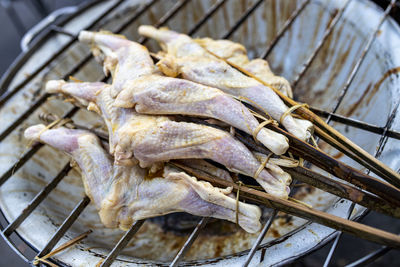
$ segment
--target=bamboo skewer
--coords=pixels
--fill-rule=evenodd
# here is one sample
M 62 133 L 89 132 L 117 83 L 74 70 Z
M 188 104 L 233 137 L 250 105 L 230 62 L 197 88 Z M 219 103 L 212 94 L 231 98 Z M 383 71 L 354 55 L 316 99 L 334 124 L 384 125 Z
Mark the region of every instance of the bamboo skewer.
M 321 150 L 310 145 L 295 137 L 291 134 L 273 125 L 269 125 L 270 128 L 286 136 L 289 140 L 289 152 L 291 152 L 295 155 L 305 159 L 324 170 L 338 177 L 339 178 L 351 183 L 375 194 L 378 195 L 387 201 L 397 206 L 400 206 L 400 190 L 390 184 L 363 173 L 333 158 Z
M 312 146 L 309 144 L 297 138 L 291 134 L 270 123 L 267 127 L 286 136 L 289 140 L 289 147 L 288 151 L 297 156 L 307 160 L 315 165 L 337 177 L 363 189 L 364 189 L 377 195 L 396 206 L 400 207 L 400 190 L 388 183 L 370 176 L 343 163 L 335 159 L 321 150 Z M 266 154 L 270 154 L 268 150 L 264 149 L 256 144 L 253 139 L 236 134 L 235 136 L 243 143 L 248 146 L 253 150 Z M 195 118 L 190 118 L 189 121 L 193 121 L 197 123 L 201 123 L 209 125 L 203 121 Z
M 362 159 L 364 164 L 363 165 L 373 170 L 378 170 L 382 178 L 391 183 L 397 187 L 400 187 L 400 175 L 383 163 L 374 157 L 350 140 L 344 136 L 316 115 L 306 107 L 303 106 L 296 109 L 295 112 L 305 119 L 309 120 L 311 122 L 340 143 L 350 151 L 353 152 L 348 154 L 346 150 L 346 155 L 352 158 Z M 270 87 L 287 105 L 292 106 L 299 105 L 299 103 L 292 99 L 286 96 L 281 92 L 271 85 L 258 78 L 249 72 L 237 65 L 216 55 L 208 50 L 209 53 L 222 60 L 236 69 L 266 86 Z M 323 140 L 325 136 L 320 136 Z M 321 132 L 317 132 L 318 134 Z
M 400 198 L 400 191 L 391 185 L 369 176 L 338 161 L 326 154 L 322 151 L 298 139 L 289 133 L 277 127 L 272 125 L 272 129 L 283 134 L 289 138 L 290 144 L 289 151 L 295 155 L 306 159 L 317 166 L 338 177 L 375 194 L 383 198 L 381 199 L 372 195 L 324 176 L 302 167 L 293 168 L 284 168 L 284 170 L 299 180 L 333 194 L 353 201 L 368 208 L 385 213 L 394 217 L 399 217 Z M 237 138 L 252 149 L 266 154 L 268 152 L 257 145 L 253 139 L 244 137 L 237 133 Z M 101 132 L 88 129 L 87 127 L 68 122 L 65 126 L 71 128 L 76 128 L 93 131 L 97 135 L 104 140 L 108 142 L 108 136 Z M 45 115 L 41 115 L 41 119 L 50 122 L 58 118 L 51 114 Z
M 387 202 L 381 198 L 352 186 L 343 183 L 327 177 L 304 167 L 298 166 L 294 168 L 292 167 L 279 166 L 285 171 L 289 173 L 294 178 L 305 183 L 337 196 L 350 200 L 370 209 L 398 218 L 400 218 L 400 206 Z M 245 137 L 237 133 L 235 136 L 243 143 L 251 149 L 251 150 L 265 154 L 271 153 L 268 150 L 256 144 L 252 138 Z M 295 151 L 290 150 L 299 157 L 301 155 Z
M 266 193 L 241 185 L 239 193 L 242 199 L 249 200 L 266 206 L 290 214 L 315 222 L 337 230 L 348 233 L 367 240 L 395 248 L 400 249 L 400 236 L 375 228 L 326 213 L 321 211 L 315 210 L 287 200 L 276 198 Z M 235 193 L 240 187 L 236 184 L 228 181 L 213 177 L 201 171 L 196 170 L 175 162 L 170 163 L 192 175 L 209 182 L 215 186 L 220 187 L 232 187 Z
M 239 191 L 240 197 L 284 212 L 290 214 L 313 221 L 340 231 L 346 232 L 367 240 L 400 249 L 400 237 L 390 233 L 371 227 L 341 218 L 330 214 L 315 210 L 300 204 L 287 200 L 276 198 L 264 192 L 253 189 L 246 186 L 241 186 L 240 191 L 237 184 L 213 177 L 199 170 L 195 170 L 180 163 L 175 161 L 169 163 L 175 166 L 198 178 L 209 182 L 215 186 L 222 187 L 232 187 L 235 192 Z M 285 168 L 285 170 L 290 172 L 294 177 L 304 182 L 317 184 L 322 188 L 330 188 L 330 191 L 340 194 L 352 200 L 371 207 L 371 208 L 380 206 L 382 212 L 389 213 L 393 216 L 399 217 L 399 209 L 372 195 L 353 188 L 347 185 L 339 184 L 335 181 L 301 167 L 295 168 Z M 66 127 L 86 129 L 88 128 L 70 123 L 65 124 Z M 107 139 L 107 136 L 103 135 L 99 136 L 103 139 Z M 54 117 L 48 116 L 47 121 Z
M 315 131 L 321 138 L 343 153 L 356 161 L 362 165 L 367 167 L 377 174 L 395 186 L 380 181 L 336 160 L 319 150 L 298 139 L 289 133 L 270 123 L 267 127 L 285 135 L 292 140 L 289 151 L 298 156 L 305 158 L 303 152 L 312 155 L 306 158 L 317 166 L 342 179 L 378 195 L 397 206 L 400 206 L 400 190 L 394 186 L 400 187 L 400 179 L 400 175 L 395 172 L 387 166 L 360 148 L 327 124 L 321 119 L 307 108 L 302 106 L 294 111 L 298 113 L 315 124 Z M 239 66 L 224 59 L 207 50 L 211 54 L 227 63 L 240 71 L 272 89 L 288 104 L 292 106 L 299 104 L 292 99 L 287 97 L 275 88 L 261 80 Z M 324 131 L 326 127 L 330 128 L 329 133 L 335 133 L 334 137 L 330 136 L 328 133 Z M 154 60 L 160 60 L 161 56 L 152 54 Z M 329 161 L 316 160 L 321 155 Z M 361 151 L 360 153 L 354 153 L 355 149 Z M 396 183 L 397 177 L 399 178 L 398 183 Z M 366 162 L 366 158 L 371 160 Z M 339 134 L 342 137 L 338 138 Z M 295 149 L 300 147 L 302 149 Z
M 281 166 L 284 171 L 288 173 L 295 179 L 340 197 L 347 199 L 365 207 L 376 211 L 382 213 L 389 215 L 396 218 L 400 218 L 400 207 L 395 206 L 376 196 L 367 192 L 365 192 L 352 186 L 345 184 L 322 175 L 304 167 L 298 167 L 292 168 Z
M 340 143 L 335 139 L 330 136 L 319 128 L 320 127 L 315 127 L 315 130 L 322 139 L 327 143 L 341 152 L 345 155 L 347 155 L 351 153 L 351 151 L 349 150 Z M 384 176 L 384 174 L 374 167 L 372 166 L 370 166 L 370 170 L 376 174 L 380 176 Z M 353 156 L 352 159 L 362 165 L 364 165 L 364 161 L 359 157 L 356 155 Z

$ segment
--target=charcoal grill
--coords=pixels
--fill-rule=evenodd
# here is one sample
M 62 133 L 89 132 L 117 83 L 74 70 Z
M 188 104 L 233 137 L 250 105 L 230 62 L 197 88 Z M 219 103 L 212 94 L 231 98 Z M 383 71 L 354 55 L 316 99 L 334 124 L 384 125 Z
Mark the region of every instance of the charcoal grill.
M 3 122 L 0 129 L 1 172 L 0 185 L 1 228 L 3 237 L 18 255 L 31 264 L 34 256 L 43 257 L 59 243 L 71 239 L 89 225 L 115 247 L 98 249 L 94 240 L 83 241 L 78 245 L 48 259 L 51 263 L 66 266 L 88 265 L 119 266 L 142 264 L 165 265 L 254 265 L 260 262 L 266 265 L 282 265 L 307 254 L 336 238 L 324 263 L 327 267 L 340 239 L 340 232 L 311 222 L 298 220 L 282 237 L 261 241 L 277 219 L 277 212 L 273 211 L 259 235 L 253 238 L 247 249 L 213 258 L 188 260 L 184 259 L 207 224 L 209 218 L 201 218 L 192 232 L 185 236 L 169 262 L 133 257 L 124 249 L 134 237 L 136 244 L 143 233 L 144 221 L 137 221 L 126 233 L 103 229 L 91 214 L 95 213 L 83 191 L 74 192 L 80 185 L 70 175 L 74 170 L 59 153 L 39 144 L 27 149 L 20 145 L 22 129 L 36 122 L 38 113 L 57 110 L 59 116 L 95 125 L 98 119 L 82 110 L 51 98 L 41 90 L 44 80 L 72 76 L 84 80 L 105 80 L 98 65 L 94 63 L 86 48 L 77 43 L 77 33 L 83 29 L 95 30 L 104 29 L 128 35 L 129 39 L 144 43 L 152 50 L 156 51 L 155 43 L 137 36 L 136 29 L 139 24 L 152 24 L 158 27 L 166 26 L 189 35 L 231 39 L 243 43 L 248 49 L 251 56 L 267 58 L 275 72 L 289 79 L 299 100 L 319 107 L 313 111 L 324 117 L 338 129 L 396 170 L 400 167 L 399 157 L 400 121 L 397 115 L 400 101 L 400 88 L 395 69 L 400 60 L 394 52 L 400 43 L 399 15 L 396 1 L 380 1 L 376 4 L 367 0 L 331 1 L 314 0 L 292 1 L 228 1 L 224 0 L 208 1 L 187 0 L 173 1 L 92 1 L 78 7 L 78 11 L 45 28 L 24 53 L 19 56 L 2 78 L 0 86 L 0 116 Z M 366 214 L 367 210 L 351 202 L 316 193 L 313 198 L 326 197 L 323 207 L 326 212 L 355 220 Z M 384 247 L 354 262 L 352 266 L 361 265 L 374 260 L 391 249 Z M 354 166 L 361 167 L 336 151 L 321 143 L 325 150 Z M 313 29 L 307 22 L 311 18 L 315 21 Z M 48 231 L 43 232 L 41 225 L 46 225 Z M 50 203 L 59 198 L 63 203 Z M 363 14 L 354 14 L 358 10 L 363 10 Z M 386 79 L 378 80 L 383 75 Z M 149 245 L 143 240 L 142 245 Z

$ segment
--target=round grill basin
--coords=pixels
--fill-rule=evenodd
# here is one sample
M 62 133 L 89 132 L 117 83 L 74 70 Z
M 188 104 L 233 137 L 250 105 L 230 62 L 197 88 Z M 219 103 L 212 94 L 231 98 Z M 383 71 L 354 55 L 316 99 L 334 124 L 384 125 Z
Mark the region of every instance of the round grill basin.
M 364 0 L 354 0 L 350 5 L 312 64 L 294 90 L 295 96 L 298 100 L 328 111 L 334 107 L 341 91 L 369 36 L 378 23 L 384 11 L 371 2 Z M 379 33 L 338 110 L 338 114 L 362 120 L 380 126 L 385 126 L 387 120 L 400 96 L 400 82 L 396 74 L 387 72 L 400 65 L 400 37 L 398 25 L 389 18 L 384 23 Z M 303 11 L 276 45 L 267 59 L 275 73 L 293 81 L 321 39 L 334 14 L 344 5 L 345 1 L 321 1 L 313 0 Z M 0 188 L 0 206 L 8 221 L 14 220 L 36 195 L 67 163 L 70 158 L 45 145 Z M 332 229 L 297 218 L 279 215 L 252 262 L 260 262 L 261 250 L 265 250 L 264 264 L 269 265 L 278 265 L 289 262 L 321 246 L 336 234 Z M 73 169 L 57 186 L 37 209 L 17 229 L 18 234 L 38 250 L 42 249 L 74 207 L 84 196 L 80 174 Z M 221 230 L 216 231 L 212 223 L 204 229 L 185 257 L 186 265 L 241 265 L 258 235 L 248 234 L 227 223 L 221 223 Z M 104 258 L 123 235 L 122 231 L 104 228 L 100 222 L 95 208 L 89 204 L 59 243 L 64 242 L 92 228 L 93 233 L 78 245 L 54 256 L 60 262 L 74 266 L 92 266 Z M 134 237 L 112 266 L 124 266 L 128 264 L 168 264 L 183 245 L 188 235 L 165 230 L 156 222 L 148 220 Z M 302 1 L 275 1 L 262 2 L 229 39 L 245 44 L 251 57 L 259 57 L 267 46 Z M 43 95 L 43 84 L 50 79 L 60 79 L 89 53 L 87 46 L 76 43 L 13 97 L 0 110 L 0 132 L 4 130 Z M 5 173 L 27 149 L 22 130 L 30 125 L 39 123 L 38 114 L 48 112 L 61 116 L 73 107 L 69 104 L 53 98 L 45 102 L 0 143 L 0 173 Z M 226 1 L 193 36 L 220 38 L 255 1 Z M 166 25 L 176 31 L 188 33 L 215 1 L 190 1 L 171 18 Z M 69 41 L 69 37 L 57 35 L 47 40 L 28 60 L 14 77 L 9 88 L 13 88 L 55 52 L 63 44 Z M 351 202 L 338 199 L 330 194 L 316 190 L 298 196 L 314 207 L 345 218 Z M 159 1 L 135 20 L 123 33 L 131 40 L 138 40 L 137 27 L 143 24 L 154 24 L 175 5 L 173 1 Z M 334 127 L 373 155 L 380 137 L 372 133 L 335 123 Z M 103 21 L 103 28 L 112 31 L 138 11 L 138 3 L 132 2 L 121 6 Z M 113 3 L 107 2 L 95 5 L 65 25 L 66 30 L 76 33 Z M 393 169 L 400 167 L 400 142 L 388 139 L 380 159 Z M 102 77 L 101 67 L 93 59 L 72 75 L 80 80 L 95 81 Z M 77 124 L 94 125 L 101 123 L 101 119 L 88 111 L 80 110 L 73 118 Z M 361 167 L 322 142 L 320 147 L 328 153 L 357 168 Z M 357 205 L 351 219 L 360 217 L 365 209 Z M 391 129 L 400 130 L 400 117 L 396 116 Z M 159 48 L 152 40 L 146 44 L 152 52 Z

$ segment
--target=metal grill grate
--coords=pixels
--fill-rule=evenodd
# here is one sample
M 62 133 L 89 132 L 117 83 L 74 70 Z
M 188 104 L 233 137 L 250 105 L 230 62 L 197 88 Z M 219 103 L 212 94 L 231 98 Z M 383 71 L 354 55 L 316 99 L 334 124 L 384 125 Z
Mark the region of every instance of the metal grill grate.
M 0 108 L 17 93 L 21 90 L 52 62 L 63 55 L 77 40 L 76 36 L 62 29 L 63 22 L 55 27 L 51 27 L 34 46 L 15 63 L 2 79 L 0 89 L 3 93 L 0 97 Z M 372 32 L 357 62 L 353 67 L 345 85 L 342 89 L 332 111 L 314 110 L 320 115 L 327 117 L 327 123 L 334 121 L 381 135 L 375 157 L 379 157 L 385 145 L 388 138 L 400 139 L 400 133 L 390 130 L 396 109 L 400 106 L 399 101 L 384 126 L 380 127 L 335 114 L 342 102 L 361 65 L 377 35 L 382 24 L 392 11 L 396 4 L 396 0 L 386 4 L 384 13 L 374 32 Z M 13 88 L 9 89 L 12 78 L 17 71 L 44 41 L 49 38 L 53 34 L 64 34 L 72 39 L 64 45 L 29 76 Z M 17 247 L 11 236 L 20 225 L 38 206 L 70 171 L 71 167 L 67 164 L 35 197 L 17 218 L 11 222 L 2 222 L 1 227 L 3 237 L 17 253 L 27 261 L 30 261 Z M 39 251 L 19 237 L 24 242 L 32 248 L 39 258 L 51 251 L 89 203 L 89 197 L 84 197 L 75 207 L 43 249 Z M 292 84 L 294 89 L 299 81 L 303 77 L 330 35 L 334 30 L 351 0 L 348 0 L 341 10 L 337 12 L 316 46 Z M 112 250 L 100 266 L 110 266 L 115 259 L 143 224 L 144 220 L 134 223 Z M 310 0 L 305 0 L 292 14 L 273 39 L 260 57 L 266 59 L 277 43 L 310 2 Z M 44 94 L 4 130 L 0 135 L 0 142 L 11 133 L 38 108 L 47 101 L 49 94 Z M 258 0 L 248 7 L 242 15 L 236 19 L 235 23 L 219 37 L 229 39 L 265 0 Z M 38 144 L 24 153 L 19 161 L 11 166 L 0 178 L 0 186 L 5 182 L 33 156 L 44 145 Z M 170 265 L 177 266 L 191 246 L 202 229 L 208 223 L 208 218 L 202 218 Z M 217 0 L 193 26 L 188 30 L 187 34 L 193 35 L 225 4 L 226 0 Z M 152 0 L 141 6 L 132 17 L 112 31 L 118 33 L 122 32 L 152 7 L 157 5 L 158 0 Z M 273 214 L 265 225 L 249 253 L 243 266 L 248 266 L 260 244 L 270 227 L 277 213 L 276 209 Z M 167 24 L 191 0 L 179 0 L 154 26 L 159 27 Z M 106 17 L 124 2 L 118 1 L 98 17 L 87 29 L 92 30 L 99 29 Z M 358 266 L 374 260 L 390 250 L 387 246 L 382 248 L 354 262 L 349 266 Z M 93 56 L 89 54 L 63 76 L 63 80 L 79 72 Z M 338 234 L 326 259 L 324 266 L 328 265 L 340 239 L 340 234 Z M 71 118 L 79 109 L 74 107 L 64 114 L 64 118 Z M 82 12 L 99 1 L 95 1 L 81 8 Z M 143 44 L 148 40 L 142 37 L 139 42 Z M 349 211 L 349 216 L 355 206 L 354 202 Z M 63 264 L 53 260 L 54 263 Z

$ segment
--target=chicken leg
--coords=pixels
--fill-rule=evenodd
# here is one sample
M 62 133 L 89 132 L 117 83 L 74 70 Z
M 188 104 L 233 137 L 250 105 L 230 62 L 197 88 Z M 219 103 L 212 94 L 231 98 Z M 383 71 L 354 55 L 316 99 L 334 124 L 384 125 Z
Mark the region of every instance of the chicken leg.
M 205 117 L 217 119 L 237 128 L 252 135 L 256 134 L 256 139 L 277 155 L 285 153 L 289 146 L 286 137 L 271 130 L 264 128 L 258 129 L 259 123 L 244 105 L 230 96 L 217 89 L 191 82 L 186 80 L 178 79 L 156 75 L 149 75 L 133 80 L 125 86 L 125 87 L 117 97 L 115 103 L 117 107 L 131 108 L 135 107 L 137 112 L 147 114 L 180 114 Z
M 280 121 L 282 117 L 282 122 L 286 129 L 290 132 L 302 140 L 306 140 L 310 137 L 313 127 L 309 121 L 293 118 L 290 114 L 283 117 L 288 108 L 272 89 L 245 75 L 233 68 L 224 61 L 215 57 L 192 39 L 189 36 L 164 29 L 157 29 L 151 26 L 139 26 L 139 33 L 147 37 L 153 38 L 162 44 L 161 46 L 168 54 L 157 64 L 162 72 L 169 76 L 175 77 L 180 74 L 186 79 L 209 86 L 218 88 L 229 94 L 243 99 L 255 107 L 269 114 L 276 120 Z
M 153 73 L 154 67 L 147 50 L 143 46 L 125 39 L 118 35 L 82 31 L 78 38 L 83 42 L 91 42 L 94 47 L 98 47 L 106 59 L 117 54 L 117 61 L 104 60 L 108 62 L 114 62 L 112 66 L 104 64 L 105 68 L 115 69 L 113 76 L 113 87 L 118 86 L 117 90 L 111 89 L 111 96 L 114 97 L 114 92 L 120 92 L 115 103 L 118 107 L 131 108 L 135 106 L 137 112 L 148 114 L 182 114 L 208 117 L 218 119 L 252 135 L 274 153 L 278 155 L 285 153 L 289 146 L 286 138 L 282 135 L 265 128 L 258 129 L 259 124 L 246 107 L 218 89 L 198 84 L 185 80 L 161 76 Z
M 194 215 L 212 217 L 235 222 L 236 216 L 236 201 L 227 196 L 233 188 L 222 189 L 214 187 L 207 182 L 199 181 L 194 177 L 190 177 L 185 173 L 170 167 L 164 169 L 161 177 L 147 178 L 145 170 L 137 166 L 122 167 L 112 165 L 112 160 L 104 150 L 98 138 L 93 134 L 87 131 L 66 129 L 67 128 L 48 129 L 43 125 L 36 125 L 28 128 L 25 132 L 25 138 L 42 142 L 68 153 L 78 164 L 82 171 L 82 177 L 86 192 L 99 211 L 100 218 L 106 227 L 114 228 L 118 227 L 126 231 L 134 221 L 175 212 L 187 212 Z M 239 202 L 238 217 L 238 223 L 242 228 L 251 233 L 259 231 L 261 227 L 260 221 L 261 210 L 256 206 Z
M 117 164 L 128 164 L 137 159 L 141 167 L 148 167 L 171 159 L 204 158 L 213 160 L 233 170 L 255 178 L 266 191 L 278 197 L 287 198 L 289 190 L 287 186 L 292 179 L 286 172 L 270 174 L 265 168 L 259 173 L 260 164 L 254 156 L 247 148 L 228 133 L 211 127 L 189 123 L 171 121 L 168 117 L 137 114 L 133 109 L 118 108 L 112 104 L 114 100 L 111 96 L 111 85 L 97 83 L 93 84 L 87 83 L 67 83 L 63 81 L 49 81 L 46 86 L 46 91 L 50 93 L 63 93 L 78 99 L 83 98 L 79 102 L 90 102 L 104 118 L 110 134 L 110 152 L 114 154 Z

